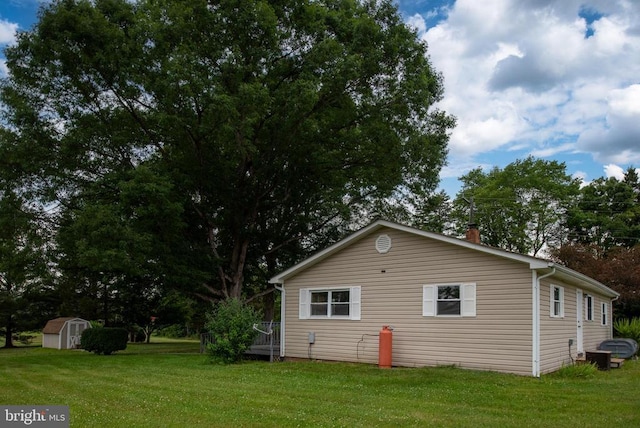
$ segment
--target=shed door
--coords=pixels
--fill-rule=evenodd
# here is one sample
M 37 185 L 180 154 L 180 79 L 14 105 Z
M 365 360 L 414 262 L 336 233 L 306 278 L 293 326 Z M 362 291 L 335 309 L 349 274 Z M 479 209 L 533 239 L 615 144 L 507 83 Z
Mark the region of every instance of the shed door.
M 577 328 L 576 345 L 577 353 L 579 354 L 584 352 L 583 345 L 583 331 L 584 309 L 584 303 L 583 294 L 582 290 L 576 290 L 576 304 L 577 324 Z
M 81 322 L 77 322 L 71 321 L 68 326 L 69 330 L 68 337 L 68 348 L 73 349 L 79 347 L 81 334 L 84 329 L 84 324 L 86 323 Z

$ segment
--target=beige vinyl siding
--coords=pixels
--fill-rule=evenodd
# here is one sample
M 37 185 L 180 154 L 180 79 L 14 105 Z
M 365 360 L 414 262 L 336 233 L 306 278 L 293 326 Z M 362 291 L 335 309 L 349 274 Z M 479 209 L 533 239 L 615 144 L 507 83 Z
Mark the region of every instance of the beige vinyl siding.
M 542 374 L 551 372 L 571 363 L 571 358 L 576 356 L 569 353 L 569 339 L 573 339 L 574 343 L 571 350 L 575 353 L 576 347 L 577 325 L 576 306 L 576 293 L 575 288 L 571 287 L 566 284 L 556 281 L 543 280 L 540 289 L 540 369 Z M 550 293 L 552 285 L 563 287 L 564 291 L 564 317 L 551 317 Z
M 465 248 L 390 229 L 384 229 L 368 235 L 336 254 L 290 278 L 284 284 L 286 292 L 286 357 L 307 358 L 378 363 L 378 333 L 384 324 L 393 326 L 393 364 L 397 366 L 416 366 L 455 365 L 468 368 L 507 371 L 527 375 L 532 373 L 532 275 L 527 265 Z M 343 287 L 361 286 L 361 320 L 298 319 L 298 298 L 300 288 Z M 476 317 L 422 317 L 422 285 L 442 283 L 476 283 Z M 380 255 L 375 249 L 375 240 L 382 234 L 388 234 L 392 241 L 391 251 Z M 315 332 L 315 344 L 309 347 L 308 332 Z
M 577 357 L 577 311 L 576 288 L 563 282 L 543 280 L 541 287 L 541 323 L 540 345 L 541 353 L 541 373 L 549 373 L 559 369 L 564 365 L 570 365 Z M 586 319 L 586 306 L 584 300 L 586 294 L 592 295 L 594 299 L 594 321 L 583 321 L 583 347 L 584 351 L 596 350 L 598 344 L 604 340 L 610 337 L 610 326 L 605 327 L 600 325 L 601 319 L 601 303 L 609 300 L 589 292 L 583 291 L 583 320 Z M 553 318 L 550 314 L 550 290 L 551 285 L 564 287 L 564 318 Z M 570 352 L 569 348 L 569 339 L 574 340 Z
M 593 321 L 584 321 L 584 350 L 589 351 L 596 350 L 598 345 L 603 341 L 612 338 L 612 327 L 611 300 L 591 293 L 594 303 L 594 317 Z M 609 312 L 609 325 L 605 326 L 601 326 L 601 309 L 602 303 L 607 303 Z

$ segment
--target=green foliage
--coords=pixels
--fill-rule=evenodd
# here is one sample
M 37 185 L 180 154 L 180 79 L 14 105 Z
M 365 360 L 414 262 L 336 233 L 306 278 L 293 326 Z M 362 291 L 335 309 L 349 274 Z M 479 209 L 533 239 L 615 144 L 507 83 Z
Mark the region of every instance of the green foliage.
M 184 325 L 180 324 L 173 324 L 162 328 L 157 331 L 156 334 L 158 336 L 170 338 L 183 338 L 187 336 L 187 331 Z
M 100 320 L 90 320 L 89 323 L 90 321 L 91 328 L 103 328 L 104 326 L 104 322 Z
M 629 168 L 626 172 L 624 177 L 621 181 L 614 177 L 597 179 L 581 189 L 579 199 L 569 212 L 568 220 L 572 241 L 584 244 L 590 244 L 599 246 L 606 252 L 617 246 L 630 248 L 640 243 L 640 184 L 635 168 Z
M 614 323 L 614 328 L 616 332 L 618 337 L 625 338 L 633 339 L 640 345 L 640 317 L 635 317 L 631 319 L 626 318 L 618 319 Z
M 552 376 L 555 377 L 571 379 L 587 378 L 591 378 L 597 376 L 598 370 L 596 363 L 586 363 L 565 365 L 559 370 L 553 373 Z
M 104 328 L 92 328 L 86 329 L 82 332 L 81 341 L 82 349 L 99 354 L 109 355 L 117 351 L 127 349 L 128 333 L 126 329 L 118 328 L 102 327 Z
M 470 220 L 470 202 L 474 204 L 474 222 L 480 226 L 482 242 L 488 245 L 524 254 L 536 255 L 544 246 L 558 246 L 567 233 L 562 227 L 568 207 L 570 207 L 579 190 L 578 181 L 567 174 L 565 164 L 555 161 L 547 161 L 529 157 L 524 160 L 518 160 L 508 165 L 504 169 L 494 168 L 487 173 L 478 168 L 461 177 L 464 186 L 455 199 L 453 215 L 459 235 L 463 235 Z
M 42 306 L 42 302 L 50 295 L 41 282 L 47 277 L 45 246 L 45 231 L 38 222 L 39 214 L 22 193 L 12 188 L 5 181 L 5 172 L 0 167 L 0 329 L 5 337 L 5 347 L 12 347 L 14 334 L 39 327 L 50 313 L 50 309 Z
M 124 288 L 153 288 L 152 279 L 162 278 L 167 284 L 207 297 L 242 296 L 245 279 L 259 289 L 282 261 L 293 260 L 344 233 L 350 221 L 367 221 L 372 209 L 396 195 L 423 200 L 436 188 L 454 118 L 433 107 L 443 96 L 442 78 L 430 65 L 425 44 L 419 41 L 390 0 L 324 2 L 286 1 L 211 2 L 204 0 L 78 0 L 47 2 L 40 11 L 38 22 L 6 50 L 8 77 L 0 86 L 7 144 L 0 144 L 0 159 L 12 158 L 22 180 L 41 201 L 60 200 L 61 235 L 67 284 L 99 285 L 101 295 L 110 295 Z
M 212 343 L 207 345 L 207 350 L 211 358 L 215 361 L 227 364 L 238 362 L 242 359 L 244 352 L 250 347 L 258 332 L 253 329 L 253 325 L 259 323 L 261 320 L 260 314 L 255 311 L 251 306 L 244 304 L 238 299 L 230 298 L 216 304 L 212 312 L 206 325 L 206 330 L 212 334 Z

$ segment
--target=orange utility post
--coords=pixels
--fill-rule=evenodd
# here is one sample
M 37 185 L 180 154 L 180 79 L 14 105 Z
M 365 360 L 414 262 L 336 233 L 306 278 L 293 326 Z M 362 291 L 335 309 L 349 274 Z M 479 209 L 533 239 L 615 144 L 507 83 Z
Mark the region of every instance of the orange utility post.
M 379 368 L 392 368 L 392 330 L 387 326 L 383 326 L 381 331 L 379 333 Z

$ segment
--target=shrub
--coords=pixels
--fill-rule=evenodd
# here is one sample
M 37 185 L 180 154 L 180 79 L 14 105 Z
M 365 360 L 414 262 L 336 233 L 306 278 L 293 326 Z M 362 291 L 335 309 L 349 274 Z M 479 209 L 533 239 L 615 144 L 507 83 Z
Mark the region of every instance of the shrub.
M 636 317 L 630 319 L 622 318 L 624 319 L 619 319 L 614 322 L 614 327 L 617 333 L 618 337 L 625 338 L 629 338 L 634 340 L 640 344 L 640 318 Z
M 187 334 L 185 326 L 180 324 L 173 324 L 158 330 L 156 334 L 161 337 L 176 338 L 182 338 L 187 336 Z
M 260 322 L 261 318 L 260 314 L 251 307 L 242 303 L 237 299 L 228 299 L 217 304 L 212 312 L 208 317 L 208 321 L 205 327 L 212 334 L 212 342 L 207 345 L 207 350 L 210 357 L 215 361 L 227 364 L 241 361 L 244 353 L 250 347 L 258 332 L 253 329 L 253 325 Z
M 123 350 L 127 348 L 128 333 L 126 329 L 120 328 L 108 328 L 90 328 L 83 331 L 81 338 L 81 345 L 83 349 L 98 354 L 110 355 L 110 354 L 119 350 Z
M 89 321 L 92 328 L 100 328 L 104 327 L 104 322 L 101 320 L 91 320 Z

